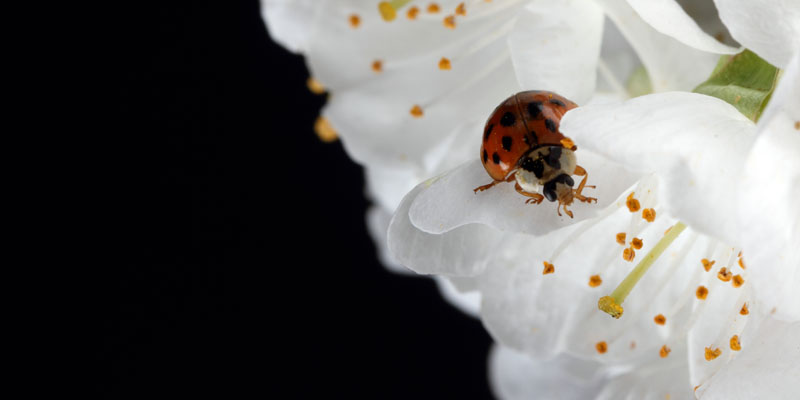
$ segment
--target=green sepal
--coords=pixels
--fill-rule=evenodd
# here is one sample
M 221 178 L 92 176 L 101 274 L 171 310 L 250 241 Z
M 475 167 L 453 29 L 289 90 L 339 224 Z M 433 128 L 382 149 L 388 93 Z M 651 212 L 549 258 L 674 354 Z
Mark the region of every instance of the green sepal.
M 763 111 L 776 86 L 779 74 L 779 69 L 773 66 L 749 50 L 745 50 L 739 54 L 722 56 L 708 80 L 696 87 L 693 91 L 722 99 L 735 107 L 744 115 L 756 122 Z

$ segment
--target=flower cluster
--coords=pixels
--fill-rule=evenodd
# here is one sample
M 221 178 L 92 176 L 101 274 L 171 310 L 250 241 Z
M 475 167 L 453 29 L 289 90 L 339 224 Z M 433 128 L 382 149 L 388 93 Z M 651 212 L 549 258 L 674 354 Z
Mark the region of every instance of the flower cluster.
M 376 204 L 367 217 L 386 263 L 438 277 L 448 298 L 479 316 L 499 344 L 491 356 L 492 384 L 502 398 L 648 398 L 652 396 L 683 398 L 788 397 L 800 381 L 800 295 L 794 292 L 800 283 L 800 117 L 800 3 L 720 0 L 678 4 L 675 0 L 455 1 L 295 1 L 263 0 L 264 16 L 271 35 L 286 47 L 304 54 L 315 82 L 331 93 L 321 124 L 337 132 L 351 157 L 365 167 L 369 193 Z M 573 205 L 574 218 L 560 217 L 549 203 L 530 205 L 507 183 L 476 194 L 471 190 L 490 181 L 476 151 L 487 115 L 507 95 L 530 89 L 552 90 L 582 105 L 566 113 L 557 128 L 577 144 L 576 157 L 587 172 L 596 202 Z

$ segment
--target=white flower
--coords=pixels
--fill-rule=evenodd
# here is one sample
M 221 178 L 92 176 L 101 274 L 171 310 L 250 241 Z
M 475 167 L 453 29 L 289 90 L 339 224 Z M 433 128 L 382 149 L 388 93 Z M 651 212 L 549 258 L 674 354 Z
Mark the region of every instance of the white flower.
M 559 128 L 579 144 L 578 158 L 597 187 L 598 205 L 580 204 L 575 206 L 576 221 L 556 218 L 554 207 L 526 205 L 507 184 L 476 195 L 470 190 L 487 179 L 479 161 L 468 163 L 434 180 L 421 184 L 404 199 L 390 226 L 389 243 L 399 262 L 419 272 L 461 277 L 482 292 L 481 314 L 487 328 L 500 343 L 542 359 L 564 354 L 621 366 L 646 363 L 666 348 L 685 348 L 690 382 L 675 382 L 678 391 L 697 386 L 704 391 L 720 368 L 735 372 L 736 341 L 745 349 L 748 343 L 758 343 L 759 327 L 764 316 L 798 321 L 798 296 L 791 291 L 800 284 L 796 247 L 800 240 L 797 183 L 800 179 L 798 132 L 798 68 L 792 63 L 758 126 L 720 99 L 698 94 L 675 92 L 643 96 L 620 104 L 588 105 L 566 113 Z M 690 226 L 669 247 L 627 297 L 624 318 L 614 321 L 596 309 L 596 301 L 631 270 L 623 249 L 637 251 L 636 261 L 663 240 L 666 229 L 676 229 L 676 217 Z M 654 210 L 654 221 L 646 220 L 642 210 Z M 784 377 L 797 384 L 800 377 L 785 373 Z M 554 264 L 555 272 L 546 275 L 546 263 Z M 771 208 L 752 207 L 758 201 Z M 617 245 L 617 233 L 626 237 Z M 764 188 L 754 192 L 748 184 Z

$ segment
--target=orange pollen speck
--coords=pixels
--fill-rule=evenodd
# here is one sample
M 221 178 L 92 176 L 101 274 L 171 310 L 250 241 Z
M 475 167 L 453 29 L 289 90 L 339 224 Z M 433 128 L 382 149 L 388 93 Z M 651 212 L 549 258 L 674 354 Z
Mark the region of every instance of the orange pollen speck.
M 740 274 L 736 274 L 738 275 L 733 276 L 732 283 L 733 287 L 737 288 L 742 286 L 744 282 L 744 280 Z
M 627 197 L 626 204 L 630 212 L 637 212 L 640 208 L 641 207 L 639 202 L 637 199 L 633 198 L 634 194 L 634 192 L 633 192 Z
M 443 20 L 443 22 L 444 26 L 450 29 L 455 29 L 456 25 L 455 20 L 455 16 L 453 15 L 447 15 Z
M 740 255 L 740 258 L 738 260 L 738 264 L 742 269 L 746 269 L 746 267 L 743 261 L 743 257 L 742 259 Z
M 607 350 L 607 344 L 605 341 L 601 341 L 596 343 L 595 347 L 598 353 L 602 354 L 606 352 Z
M 696 297 L 701 300 L 705 300 L 707 297 L 709 292 L 707 288 L 706 287 L 701 285 L 697 288 L 696 293 Z
M 794 126 L 796 130 L 800 130 L 800 121 L 796 121 L 794 125 Z
M 451 63 L 449 59 L 444 57 L 443 56 L 440 60 L 438 65 L 440 70 L 451 70 Z
M 730 346 L 731 350 L 736 351 L 742 350 L 741 349 L 741 345 L 739 341 L 738 335 L 733 335 L 730 340 Z
M 704 258 L 704 259 L 701 260 L 703 267 L 707 273 L 711 269 L 715 262 L 716 261 L 709 261 L 709 260 Z
M 349 22 L 352 28 L 356 28 L 360 25 L 361 21 L 360 17 L 356 14 L 351 14 L 349 17 Z
M 661 358 L 666 358 L 671 351 L 672 350 L 665 345 L 663 345 L 659 352 Z
M 739 313 L 742 315 L 747 315 L 749 314 L 749 310 L 747 304 L 748 303 L 744 303 Z
M 644 209 L 642 212 L 642 218 L 648 221 L 648 222 L 652 222 L 655 220 L 656 214 L 655 210 L 652 208 L 647 208 L 649 209 Z
M 717 275 L 718 279 L 719 279 L 724 282 L 726 282 L 730 281 L 732 277 L 732 273 L 729 271 L 724 267 L 722 267 L 719 271 Z
M 631 242 L 631 246 L 635 249 L 638 250 L 642 248 L 643 247 L 643 243 L 642 239 L 638 238 L 633 238 Z
M 416 18 L 420 11 L 418 7 L 417 6 L 413 6 L 407 11 L 407 15 L 406 13 L 408 19 L 412 20 L 416 19 Z
M 309 77 L 306 83 L 307 87 L 312 93 L 317 94 L 321 94 L 325 93 L 326 90 L 322 83 L 320 82 L 316 79 L 312 77 Z
M 666 322 L 666 318 L 663 314 L 659 314 L 654 317 L 654 322 L 659 325 L 664 325 Z
M 564 147 L 569 149 L 573 151 L 577 151 L 577 147 L 572 139 L 566 137 L 562 139 L 561 138 L 560 142 Z
M 333 128 L 328 120 L 321 116 L 317 118 L 314 124 L 314 130 L 319 139 L 324 142 L 329 143 L 334 141 L 338 138 L 338 134 Z
M 590 287 L 596 287 L 601 285 L 602 284 L 602 280 L 600 276 L 598 275 L 592 275 L 590 278 L 589 283 L 588 283 Z
M 630 345 L 629 346 L 630 349 L 633 350 L 636 348 L 636 343 L 635 341 L 631 341 Z
M 430 3 L 427 8 L 426 11 L 429 13 L 438 13 L 440 10 L 440 8 L 438 4 L 434 3 Z
M 705 349 L 705 358 L 708 362 L 718 357 L 722 352 L 719 348 L 712 350 L 711 348 L 707 347 Z
M 411 108 L 410 113 L 411 115 L 417 118 L 419 118 L 423 116 L 423 112 L 422 108 L 418 105 L 415 105 Z
M 371 67 L 373 71 L 378 73 L 381 72 L 382 72 L 382 61 L 378 60 L 374 60 L 371 66 Z
M 466 16 L 466 12 L 465 3 L 463 2 L 456 7 L 455 12 L 457 14 L 462 16 Z
M 616 235 L 616 242 L 621 245 L 625 245 L 626 241 L 626 233 L 622 232 L 617 234 Z
M 625 248 L 623 252 L 623 259 L 626 261 L 631 262 L 635 257 L 635 252 L 633 248 Z
M 553 273 L 554 271 L 554 265 L 546 261 L 543 262 L 544 268 L 542 274 L 544 275 Z

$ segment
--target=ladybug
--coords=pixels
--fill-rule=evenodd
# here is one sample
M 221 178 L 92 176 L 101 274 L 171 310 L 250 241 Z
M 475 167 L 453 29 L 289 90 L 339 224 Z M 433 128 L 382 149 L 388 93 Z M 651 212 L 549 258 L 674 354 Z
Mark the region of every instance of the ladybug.
M 577 149 L 573 142 L 559 131 L 560 120 L 567 111 L 577 107 L 575 103 L 557 94 L 546 91 L 525 91 L 513 95 L 501 103 L 488 118 L 484 129 L 480 154 L 482 164 L 494 182 L 473 189 L 475 193 L 488 189 L 499 183 L 516 181 L 515 190 L 528 198 L 525 203 L 539 204 L 545 199 L 560 202 L 556 212 L 561 216 L 561 207 L 572 219 L 573 213 L 566 208 L 576 199 L 582 202 L 596 202 L 596 198 L 582 196 L 582 190 L 587 187 L 594 188 L 586 185 L 588 175 L 585 169 L 577 165 L 575 153 Z M 574 181 L 571 175 L 584 176 L 577 189 L 573 189 Z M 540 187 L 543 194 L 538 193 Z

